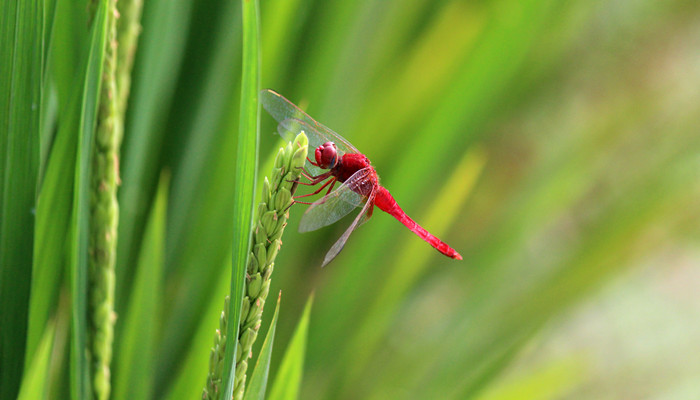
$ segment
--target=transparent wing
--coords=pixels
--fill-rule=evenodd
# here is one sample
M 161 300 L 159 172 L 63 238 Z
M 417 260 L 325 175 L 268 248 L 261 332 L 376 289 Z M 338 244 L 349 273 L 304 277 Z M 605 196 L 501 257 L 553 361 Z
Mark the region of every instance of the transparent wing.
M 313 126 L 302 120 L 294 118 L 289 118 L 279 122 L 277 129 L 278 133 L 288 142 L 292 142 L 293 140 L 299 133 L 304 132 L 307 136 L 309 140 L 309 149 L 312 150 L 325 143 L 330 141 L 336 143 L 337 150 L 339 155 L 353 152 L 344 147 L 335 140 L 320 132 Z
M 346 230 L 343 234 L 334 244 L 325 256 L 322 267 L 324 267 L 337 256 L 344 246 L 352 232 L 360 225 L 369 218 L 369 210 L 373 207 L 375 191 L 373 191 L 364 206 L 361 212 L 357 216 L 351 225 Z
M 366 184 L 372 170 L 371 166 L 358 171 L 354 174 L 339 187 L 310 206 L 302 217 L 299 226 L 299 232 L 306 232 L 315 230 L 331 224 L 337 221 L 365 202 L 365 197 L 357 192 L 362 187 Z
M 310 146 L 317 147 L 322 144 L 329 141 L 334 142 L 338 148 L 343 153 L 360 153 L 357 149 L 344 138 L 329 128 L 317 122 L 307 114 L 280 94 L 270 89 L 265 89 L 260 92 L 260 100 L 263 106 L 279 123 L 278 131 L 282 137 L 289 141 L 302 131 L 306 133 L 309 138 Z

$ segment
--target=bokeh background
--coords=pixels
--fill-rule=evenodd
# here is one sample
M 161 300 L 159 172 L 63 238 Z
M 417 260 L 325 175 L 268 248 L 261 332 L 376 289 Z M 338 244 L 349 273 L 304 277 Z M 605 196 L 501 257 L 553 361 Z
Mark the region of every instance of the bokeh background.
M 323 255 L 351 220 L 305 235 L 295 231 L 305 206 L 294 206 L 273 277 L 272 293 L 283 292 L 271 374 L 275 372 L 309 294 L 314 294 L 301 397 L 305 399 L 695 399 L 700 398 L 700 208 L 700 3 L 692 0 L 476 0 L 261 0 L 262 86 L 277 90 L 343 136 L 371 158 L 385 185 L 408 214 L 465 256 L 460 263 L 440 255 L 388 215 L 378 212 L 354 234 L 338 258 L 321 270 Z M 147 385 L 153 398 L 193 398 L 201 396 L 214 334 L 230 279 L 232 208 L 241 73 L 240 2 L 227 0 L 146 0 L 122 147 L 116 312 L 128 316 L 140 304 L 132 299 L 134 277 L 158 263 L 163 266 L 152 320 L 153 346 L 141 361 L 125 367 L 121 359 L 124 319 L 118 320 L 113 380 L 119 383 L 121 370 L 151 366 Z M 69 60 L 85 43 L 83 6 L 59 1 L 57 68 L 70 68 Z M 166 236 L 163 249 L 149 247 L 144 232 L 164 170 L 169 177 Z M 258 176 L 263 178 L 280 143 L 272 118 L 263 113 Z M 262 327 L 266 328 L 274 307 L 269 302 Z

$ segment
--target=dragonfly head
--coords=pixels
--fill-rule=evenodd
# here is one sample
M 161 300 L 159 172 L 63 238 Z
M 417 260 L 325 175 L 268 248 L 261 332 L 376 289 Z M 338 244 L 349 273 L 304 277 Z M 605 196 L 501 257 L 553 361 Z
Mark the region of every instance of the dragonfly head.
M 337 153 L 337 149 L 336 145 L 332 142 L 327 142 L 316 148 L 315 152 L 315 156 L 316 162 L 320 168 L 325 169 L 331 169 L 337 165 L 338 161 Z

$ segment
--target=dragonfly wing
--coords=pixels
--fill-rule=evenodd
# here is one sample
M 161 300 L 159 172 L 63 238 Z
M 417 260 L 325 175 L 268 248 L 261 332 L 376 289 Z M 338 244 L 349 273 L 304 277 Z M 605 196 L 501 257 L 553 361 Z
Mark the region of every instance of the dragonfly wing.
M 315 230 L 331 224 L 337 221 L 348 214 L 353 210 L 361 205 L 365 201 L 365 197 L 355 191 L 360 184 L 366 180 L 371 171 L 371 166 L 358 171 L 342 184 L 335 190 L 311 205 L 307 210 L 300 221 L 299 228 L 299 232 L 306 232 Z
M 368 213 L 369 209 L 373 206 L 374 197 L 374 193 L 373 191 L 362 210 L 357 216 L 350 226 L 346 230 L 343 234 L 333 245 L 324 258 L 322 266 L 323 268 L 338 255 L 341 250 L 342 250 L 350 235 L 355 229 L 369 218 Z
M 344 138 L 326 126 L 316 121 L 298 107 L 276 92 L 269 89 L 265 89 L 260 92 L 260 100 L 264 108 L 282 125 L 286 125 L 284 128 L 293 134 L 292 138 L 303 130 L 309 137 L 310 141 L 310 145 L 316 147 L 328 141 L 334 142 L 340 151 L 347 153 L 360 153 L 357 149 Z M 282 133 L 278 127 L 278 132 L 289 141 L 289 133 Z M 316 136 L 316 139 L 312 140 L 311 136 Z

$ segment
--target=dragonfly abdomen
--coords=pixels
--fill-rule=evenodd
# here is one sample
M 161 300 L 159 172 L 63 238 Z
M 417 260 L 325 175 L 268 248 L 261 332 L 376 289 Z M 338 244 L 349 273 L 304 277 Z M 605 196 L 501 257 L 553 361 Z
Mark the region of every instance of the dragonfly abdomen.
M 374 201 L 376 206 L 394 217 L 403 224 L 410 230 L 443 254 L 454 259 L 461 260 L 462 256 L 448 245 L 422 227 L 408 216 L 401 208 L 388 190 L 381 186 L 377 188 L 377 193 Z

